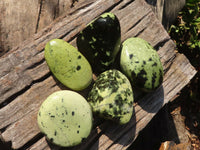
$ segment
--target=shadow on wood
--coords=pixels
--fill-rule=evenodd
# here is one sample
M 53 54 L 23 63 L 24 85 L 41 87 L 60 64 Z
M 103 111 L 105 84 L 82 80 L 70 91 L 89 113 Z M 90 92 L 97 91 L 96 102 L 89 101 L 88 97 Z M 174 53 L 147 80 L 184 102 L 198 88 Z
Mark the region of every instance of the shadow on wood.
M 144 110 L 148 112 L 149 113 L 157 113 L 163 105 L 164 103 L 164 90 L 163 86 L 160 86 L 155 92 L 151 93 L 142 93 L 142 95 L 141 99 L 137 100 L 138 105 Z

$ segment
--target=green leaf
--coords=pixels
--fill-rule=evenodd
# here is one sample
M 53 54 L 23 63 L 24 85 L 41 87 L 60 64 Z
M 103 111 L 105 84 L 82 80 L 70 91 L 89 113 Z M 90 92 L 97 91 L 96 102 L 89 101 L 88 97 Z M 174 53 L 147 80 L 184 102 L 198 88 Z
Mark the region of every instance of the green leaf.
M 196 23 L 200 23 L 200 17 L 199 17 L 193 21 Z

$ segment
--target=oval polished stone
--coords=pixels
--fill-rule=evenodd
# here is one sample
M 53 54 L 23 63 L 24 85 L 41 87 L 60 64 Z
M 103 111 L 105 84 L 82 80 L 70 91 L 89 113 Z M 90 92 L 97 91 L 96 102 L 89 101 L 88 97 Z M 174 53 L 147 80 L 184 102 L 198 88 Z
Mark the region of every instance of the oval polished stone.
M 125 124 L 129 122 L 132 116 L 133 110 L 133 100 L 134 102 L 132 88 L 130 83 L 127 77 L 119 71 L 117 70 L 107 70 L 99 75 L 92 88 L 88 96 L 88 101 L 92 107 L 92 111 L 100 117 L 114 121 L 120 124 Z
M 55 92 L 49 96 L 47 98 L 42 104 L 38 112 L 37 119 L 39 128 L 41 132 L 45 134 L 48 140 L 57 145 L 64 147 L 69 147 L 74 146 L 79 144 L 86 138 L 87 138 L 91 131 L 92 127 L 92 120 L 93 122 L 92 112 L 91 108 L 88 102 L 79 94 L 73 91 L 65 90 L 61 91 L 59 91 Z
M 89 86 L 92 80 L 92 70 L 90 65 L 86 58 L 74 47 L 65 41 L 60 39 L 53 39 L 46 44 L 45 49 L 45 59 L 51 71 L 56 78 L 63 84 L 69 88 L 75 90 L 82 90 Z
M 112 13 L 105 13 L 100 16 L 88 24 L 86 28 L 82 31 L 80 33 L 77 38 L 77 45 L 78 49 L 87 59 L 90 63 L 94 72 L 98 74 L 106 70 L 110 69 L 113 64 L 117 54 L 119 51 L 120 47 L 121 37 L 120 24 L 118 18 Z
M 147 92 L 153 91 L 159 87 L 162 83 L 163 79 L 163 67 L 158 54 L 148 42 L 140 38 L 130 38 L 128 39 L 122 43 L 122 48 L 120 60 L 120 64 L 122 71 L 131 81 L 132 85 Z

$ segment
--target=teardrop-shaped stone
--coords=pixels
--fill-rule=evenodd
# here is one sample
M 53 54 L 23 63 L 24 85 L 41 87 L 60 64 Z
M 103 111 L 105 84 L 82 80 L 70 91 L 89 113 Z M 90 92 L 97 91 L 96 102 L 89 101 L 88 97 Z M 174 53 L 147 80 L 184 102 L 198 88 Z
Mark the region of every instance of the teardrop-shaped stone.
M 120 48 L 121 37 L 120 24 L 118 18 L 112 13 L 105 13 L 100 16 L 87 25 L 87 27 L 82 31 L 80 33 L 77 38 L 77 45 L 78 49 L 87 59 L 90 63 L 94 72 L 98 74 L 106 70 L 110 69 L 111 65 L 112 66 L 118 52 Z

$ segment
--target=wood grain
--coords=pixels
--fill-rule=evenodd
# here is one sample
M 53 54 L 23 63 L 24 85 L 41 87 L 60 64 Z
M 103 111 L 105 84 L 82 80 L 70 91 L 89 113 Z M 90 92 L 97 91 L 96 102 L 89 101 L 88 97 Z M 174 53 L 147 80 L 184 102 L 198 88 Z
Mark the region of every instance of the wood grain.
M 196 71 L 191 65 L 185 56 L 174 52 L 175 46 L 161 24 L 156 18 L 150 7 L 144 1 L 136 0 L 126 0 L 122 1 L 118 0 L 86 0 L 79 2 L 71 9 L 61 17 L 51 24 L 20 45 L 14 48 L 0 58 L 0 64 L 5 64 L 0 66 L 0 101 L 1 105 L 0 114 L 0 128 L 2 132 L 1 137 L 6 142 L 11 142 L 12 148 L 17 149 L 59 149 L 61 148 L 49 144 L 40 132 L 37 126 L 36 116 L 40 105 L 52 92 L 66 88 L 61 85 L 52 75 L 49 70 L 44 59 L 43 50 L 46 42 L 54 38 L 62 38 L 76 46 L 76 35 L 93 19 L 97 16 L 106 11 L 110 11 L 116 14 L 120 21 L 122 38 L 122 42 L 129 37 L 137 36 L 147 40 L 157 50 L 164 68 L 165 73 L 164 78 L 163 85 L 153 93 L 145 94 L 138 91 L 135 92 L 134 114 L 131 120 L 128 124 L 122 126 L 116 125 L 108 121 L 101 121 L 95 120 L 95 125 L 90 136 L 81 144 L 71 149 L 126 149 L 132 143 L 139 133 L 149 122 L 162 106 L 169 102 L 191 79 L 195 75 Z M 87 89 L 79 93 L 86 97 Z
M 0 56 L 4 55 L 7 52 L 20 43 L 21 43 L 32 36 L 33 34 L 38 32 L 51 23 L 58 17 L 69 11 L 72 5 L 72 0 L 20 0 L 22 1 L 14 0 L 1 0 L 0 3 Z

